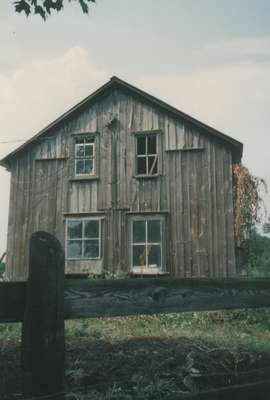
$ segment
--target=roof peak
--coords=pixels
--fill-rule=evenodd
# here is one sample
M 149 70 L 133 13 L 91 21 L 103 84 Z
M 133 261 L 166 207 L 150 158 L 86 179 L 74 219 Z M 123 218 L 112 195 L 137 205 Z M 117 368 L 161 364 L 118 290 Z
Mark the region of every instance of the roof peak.
M 230 144 L 234 149 L 239 159 L 241 159 L 243 146 L 242 143 L 231 137 L 221 132 L 186 114 L 172 106 L 123 80 L 114 75 L 108 81 L 87 97 L 63 114 L 27 141 L 5 157 L 0 161 L 0 165 L 8 166 L 10 159 L 41 136 L 45 135 L 50 129 L 54 128 L 63 121 L 63 120 L 79 110 L 86 104 L 96 100 L 115 83 L 137 96 L 142 97 L 147 101 L 154 105 L 163 109 L 179 118 L 183 119 L 193 124 L 207 132 Z

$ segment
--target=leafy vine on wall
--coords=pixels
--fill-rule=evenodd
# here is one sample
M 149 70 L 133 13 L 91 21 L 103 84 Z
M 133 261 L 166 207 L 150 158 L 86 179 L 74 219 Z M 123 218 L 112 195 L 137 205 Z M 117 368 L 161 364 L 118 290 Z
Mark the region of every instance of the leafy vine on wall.
M 234 204 L 234 222 L 236 246 L 240 247 L 244 240 L 248 239 L 250 234 L 251 229 L 256 223 L 260 222 L 261 213 L 260 212 L 264 205 L 261 195 L 262 190 L 266 191 L 267 187 L 264 180 L 253 175 L 249 171 L 243 164 L 239 163 L 240 164 L 234 164 L 233 169 L 233 178 L 234 186 L 233 184 Z

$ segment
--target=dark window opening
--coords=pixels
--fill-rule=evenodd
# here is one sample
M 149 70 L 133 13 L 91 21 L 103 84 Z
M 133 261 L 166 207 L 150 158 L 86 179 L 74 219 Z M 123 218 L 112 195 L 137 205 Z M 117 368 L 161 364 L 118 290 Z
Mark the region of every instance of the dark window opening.
M 138 135 L 137 140 L 137 150 L 136 154 L 137 164 L 137 169 L 136 173 L 139 175 L 156 175 L 158 172 L 158 162 L 157 139 L 157 135 L 147 134 L 149 135 Z
M 77 138 L 75 144 L 75 175 L 95 175 L 95 138 L 90 138 L 84 137 L 82 138 Z

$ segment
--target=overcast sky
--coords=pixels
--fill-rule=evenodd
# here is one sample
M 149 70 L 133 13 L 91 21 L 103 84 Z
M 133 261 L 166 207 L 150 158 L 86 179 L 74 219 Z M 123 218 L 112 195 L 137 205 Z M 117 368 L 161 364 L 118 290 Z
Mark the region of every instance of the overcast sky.
M 0 158 L 22 143 L 3 143 L 3 142 L 27 139 L 114 75 L 134 84 L 208 124 L 230 135 L 244 143 L 244 162 L 252 173 L 270 181 L 270 0 L 96 0 L 96 5 L 91 6 L 90 16 L 83 16 L 76 2 L 67 4 L 65 11 L 48 19 L 46 24 L 37 16 L 26 19 L 23 15 L 16 15 L 12 7 L 13 0 L 0 3 Z M 8 210 L 9 186 L 9 174 L 0 167 L 1 197 L 0 220 L 0 253 L 5 250 Z

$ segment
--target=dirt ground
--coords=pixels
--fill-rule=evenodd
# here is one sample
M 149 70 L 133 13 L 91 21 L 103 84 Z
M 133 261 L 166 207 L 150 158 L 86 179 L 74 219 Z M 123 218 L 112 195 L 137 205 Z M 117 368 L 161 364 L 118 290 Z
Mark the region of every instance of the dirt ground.
M 132 393 L 143 391 L 147 387 L 154 386 L 162 395 L 162 391 L 171 393 L 171 397 L 176 393 L 197 391 L 240 383 L 249 383 L 269 378 L 270 366 L 270 353 L 264 352 L 248 351 L 244 349 L 230 350 L 223 348 L 217 348 L 205 341 L 184 338 L 170 339 L 150 337 L 134 338 L 127 340 L 110 342 L 103 339 L 95 339 L 86 337 L 68 338 L 66 345 L 66 390 L 70 394 L 69 398 L 79 398 L 75 393 L 90 392 L 94 391 L 102 393 L 114 386 L 120 387 L 123 392 L 128 394 L 132 397 Z M 15 340 L 0 340 L 0 400 L 12 400 L 21 398 L 20 359 L 20 343 Z M 82 389 L 87 386 L 87 390 Z

